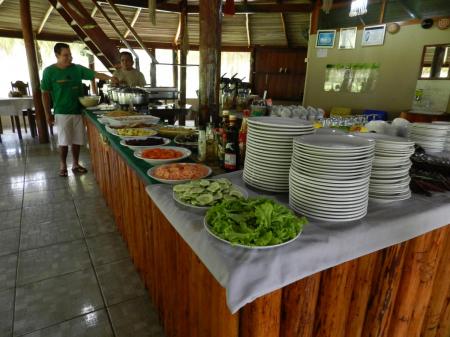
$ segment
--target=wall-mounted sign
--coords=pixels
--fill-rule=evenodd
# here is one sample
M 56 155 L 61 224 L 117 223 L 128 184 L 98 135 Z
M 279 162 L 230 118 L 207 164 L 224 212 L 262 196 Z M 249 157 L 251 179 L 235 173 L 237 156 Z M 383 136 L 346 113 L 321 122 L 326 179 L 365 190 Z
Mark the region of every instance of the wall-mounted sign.
M 384 45 L 384 40 L 386 27 L 385 23 L 384 25 L 370 26 L 365 27 L 363 32 L 361 45 L 364 46 L 369 46 Z
M 340 29 L 339 40 L 338 48 L 341 49 L 354 49 L 355 47 L 356 38 L 357 32 L 357 27 L 351 27 L 349 28 L 342 28 Z
M 333 48 L 336 34 L 336 30 L 318 30 L 317 35 L 316 44 L 316 48 Z

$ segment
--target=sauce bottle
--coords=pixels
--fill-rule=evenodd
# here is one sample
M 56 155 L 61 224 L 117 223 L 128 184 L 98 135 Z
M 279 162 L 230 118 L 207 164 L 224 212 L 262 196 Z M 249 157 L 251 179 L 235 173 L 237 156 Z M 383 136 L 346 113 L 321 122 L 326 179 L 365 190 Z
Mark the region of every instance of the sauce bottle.
M 227 171 L 234 171 L 239 169 L 239 164 L 240 160 L 239 155 L 239 131 L 236 125 L 236 115 L 230 115 L 228 127 L 225 130 L 226 140 L 225 144 L 224 159 L 224 166 L 223 168 Z

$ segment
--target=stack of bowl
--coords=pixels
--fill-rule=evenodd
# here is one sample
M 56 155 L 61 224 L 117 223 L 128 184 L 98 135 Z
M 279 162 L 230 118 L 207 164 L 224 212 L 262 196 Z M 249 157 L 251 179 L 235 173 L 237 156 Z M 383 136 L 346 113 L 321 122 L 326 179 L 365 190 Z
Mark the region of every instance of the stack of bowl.
M 382 202 L 389 202 L 409 199 L 412 195 L 409 187 L 410 179 L 409 171 L 412 164 L 409 158 L 414 152 L 414 142 L 409 141 L 405 138 L 373 133 L 355 133 L 355 135 L 368 139 L 372 139 L 376 142 L 375 149 L 375 155 L 372 167 L 369 189 L 369 195 L 370 199 Z
M 445 148 L 448 141 L 450 125 L 445 124 L 433 123 L 413 123 L 409 126 L 408 133 L 408 138 L 413 141 L 417 144 L 421 146 L 426 152 L 431 153 L 436 153 L 444 151 Z

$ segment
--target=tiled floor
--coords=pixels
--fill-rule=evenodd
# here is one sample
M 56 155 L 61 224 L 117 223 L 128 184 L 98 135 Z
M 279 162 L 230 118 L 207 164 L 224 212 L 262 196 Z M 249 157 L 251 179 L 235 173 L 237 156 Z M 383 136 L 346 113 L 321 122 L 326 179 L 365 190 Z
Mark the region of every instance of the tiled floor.
M 116 229 L 111 212 L 106 206 L 92 173 L 74 177 L 69 169 L 69 178 L 58 177 L 58 155 L 53 139 L 52 144 L 40 145 L 27 136 L 19 143 L 16 134 L 3 134 L 0 146 L 0 337 L 22 336 L 31 337 L 114 337 L 164 336 L 154 308 L 148 299 L 146 291 L 129 257 L 126 246 Z M 90 169 L 88 152 L 85 148 L 81 154 L 82 163 Z

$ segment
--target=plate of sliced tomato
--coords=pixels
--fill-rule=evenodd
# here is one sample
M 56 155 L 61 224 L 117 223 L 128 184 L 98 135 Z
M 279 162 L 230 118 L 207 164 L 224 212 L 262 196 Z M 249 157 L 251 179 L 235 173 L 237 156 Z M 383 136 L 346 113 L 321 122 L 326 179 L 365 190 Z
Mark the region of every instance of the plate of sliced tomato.
M 184 183 L 193 180 L 202 179 L 208 177 L 212 172 L 211 168 L 205 165 L 196 163 L 172 163 L 156 166 L 148 170 L 147 174 L 154 179 L 160 182 L 170 184 L 175 184 Z
M 191 155 L 191 150 L 182 147 L 168 146 L 160 146 L 144 149 L 139 149 L 134 152 L 134 156 L 147 162 L 153 165 L 168 163 L 178 161 L 186 158 Z

